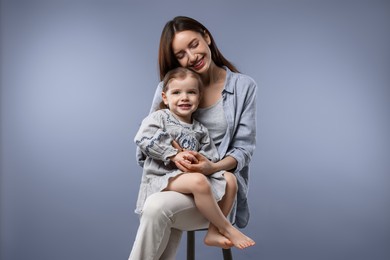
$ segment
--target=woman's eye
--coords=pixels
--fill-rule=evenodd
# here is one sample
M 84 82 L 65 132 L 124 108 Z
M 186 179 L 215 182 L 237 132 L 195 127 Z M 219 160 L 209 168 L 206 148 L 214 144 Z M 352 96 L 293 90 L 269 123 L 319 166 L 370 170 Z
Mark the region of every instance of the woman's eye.
M 176 59 L 180 59 L 184 58 L 184 54 L 183 53 L 179 53 L 177 54 L 176 55 Z
M 192 48 L 196 48 L 197 47 L 199 43 L 196 41 L 195 43 L 194 41 L 190 47 Z

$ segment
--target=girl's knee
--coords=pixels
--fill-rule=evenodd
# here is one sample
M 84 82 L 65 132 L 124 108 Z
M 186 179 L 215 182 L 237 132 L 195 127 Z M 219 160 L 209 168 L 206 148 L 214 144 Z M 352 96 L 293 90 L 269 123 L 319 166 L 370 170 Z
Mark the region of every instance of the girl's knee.
M 199 173 L 190 173 L 193 174 L 193 186 L 195 191 L 204 193 L 207 192 L 211 192 L 211 189 L 210 184 L 207 177 L 203 174 Z
M 227 183 L 228 188 L 233 189 L 237 189 L 238 185 L 237 187 L 237 180 L 234 174 L 230 172 L 227 172 L 227 170 L 224 174 L 225 179 Z

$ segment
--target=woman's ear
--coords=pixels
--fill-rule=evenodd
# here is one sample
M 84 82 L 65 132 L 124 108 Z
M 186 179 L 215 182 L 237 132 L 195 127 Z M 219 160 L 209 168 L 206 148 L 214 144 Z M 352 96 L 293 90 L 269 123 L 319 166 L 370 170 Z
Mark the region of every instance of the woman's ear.
M 208 32 L 205 30 L 204 32 L 204 36 L 203 36 L 208 45 L 212 44 L 211 43 L 211 39 Z

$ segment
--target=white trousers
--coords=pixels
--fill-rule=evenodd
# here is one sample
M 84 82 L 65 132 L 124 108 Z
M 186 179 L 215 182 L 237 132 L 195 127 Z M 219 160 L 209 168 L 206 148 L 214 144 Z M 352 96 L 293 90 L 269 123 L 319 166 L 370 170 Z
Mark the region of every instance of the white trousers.
M 156 193 L 148 197 L 144 205 L 143 210 L 140 216 L 140 223 L 129 259 L 130 260 L 175 260 L 176 254 L 180 241 L 182 235 L 182 231 L 194 230 L 208 227 L 209 223 L 197 209 L 192 196 L 186 195 L 172 191 L 165 191 Z

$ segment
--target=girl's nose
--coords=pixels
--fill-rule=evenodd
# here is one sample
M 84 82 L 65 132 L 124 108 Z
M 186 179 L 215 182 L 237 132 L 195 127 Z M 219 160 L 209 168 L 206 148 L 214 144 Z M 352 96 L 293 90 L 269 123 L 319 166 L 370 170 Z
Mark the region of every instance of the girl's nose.
M 188 100 L 188 95 L 185 93 L 184 92 L 181 96 L 181 100 Z

